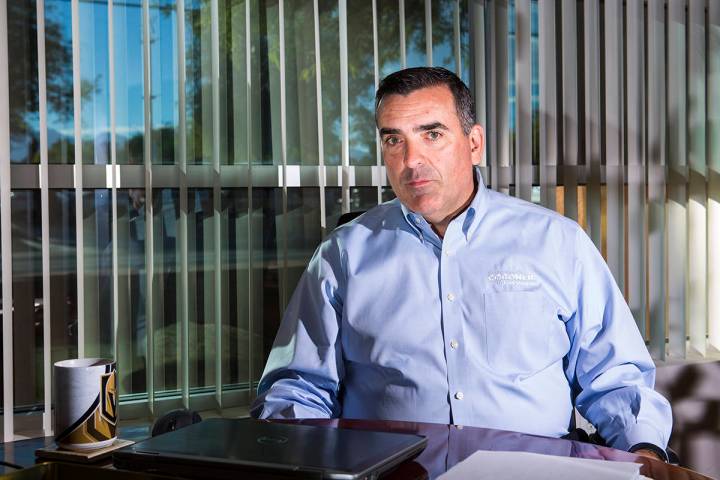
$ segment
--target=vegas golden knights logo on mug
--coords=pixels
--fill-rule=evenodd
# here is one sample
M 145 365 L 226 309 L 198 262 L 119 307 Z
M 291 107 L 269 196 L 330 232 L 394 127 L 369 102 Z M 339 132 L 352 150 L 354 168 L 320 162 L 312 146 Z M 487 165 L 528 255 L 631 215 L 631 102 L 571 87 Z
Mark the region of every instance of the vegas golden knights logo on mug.
M 117 399 L 116 394 L 116 371 L 113 371 L 101 377 L 101 399 L 100 403 L 101 409 L 101 414 L 108 423 L 115 426 L 117 421 L 116 412 Z
M 62 430 L 56 437 L 56 442 L 60 445 L 75 449 L 98 448 L 97 446 L 106 444 L 116 438 L 117 409 L 117 388 L 115 364 L 102 365 L 104 372 L 100 372 L 99 378 L 95 376 L 95 387 L 96 397 L 90 406 L 71 424 Z

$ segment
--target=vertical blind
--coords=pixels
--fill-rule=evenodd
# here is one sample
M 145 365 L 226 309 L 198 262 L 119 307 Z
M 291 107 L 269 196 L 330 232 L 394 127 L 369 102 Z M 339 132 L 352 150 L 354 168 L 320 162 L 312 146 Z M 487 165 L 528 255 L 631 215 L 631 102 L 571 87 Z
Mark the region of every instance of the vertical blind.
M 474 51 L 484 51 L 484 78 L 474 84 L 480 107 L 479 118 L 486 119 L 489 149 L 487 159 L 492 187 L 525 199 L 535 200 L 580 222 L 606 259 L 656 360 L 698 358 L 715 355 L 720 347 L 720 190 L 720 1 L 651 0 L 641 1 L 603 0 L 537 0 L 475 2 L 485 31 L 474 37 Z
M 250 402 L 284 307 L 313 250 L 345 211 L 369 208 L 394 197 L 386 179 L 373 122 L 373 93 L 380 78 L 405 66 L 436 65 L 455 71 L 470 85 L 476 99 L 478 121 L 487 131 L 487 150 L 481 173 L 492 188 L 544 205 L 580 222 L 606 259 L 656 360 L 712 356 L 720 342 L 720 2 L 701 0 L 135 0 L 0 0 L 0 243 L 2 284 L 2 374 L 4 439 L 13 439 L 18 414 L 36 411 L 38 425 L 51 434 L 51 364 L 72 356 L 108 356 L 118 360 L 123 418 L 155 416 L 172 408 L 225 409 Z
M 344 211 L 370 208 L 391 198 L 373 123 L 373 94 L 380 78 L 404 66 L 443 65 L 470 81 L 469 2 L 463 0 L 69 0 L 0 0 L 0 57 L 1 178 L 2 370 L 4 439 L 30 427 L 51 433 L 51 363 L 74 356 L 109 356 L 117 360 L 122 418 L 153 417 L 175 407 L 222 410 L 248 404 L 253 396 L 283 310 L 314 249 Z

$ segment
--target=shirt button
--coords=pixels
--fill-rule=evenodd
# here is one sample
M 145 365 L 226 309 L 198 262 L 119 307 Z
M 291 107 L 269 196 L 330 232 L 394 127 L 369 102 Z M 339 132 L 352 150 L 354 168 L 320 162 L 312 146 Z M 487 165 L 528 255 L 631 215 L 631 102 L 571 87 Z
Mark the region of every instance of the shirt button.
M 445 255 L 447 256 L 451 256 L 453 253 L 453 251 L 448 249 L 449 250 L 445 250 Z
M 465 397 L 464 396 L 463 392 L 459 391 L 455 394 L 455 398 L 458 400 L 461 400 Z
M 447 299 L 451 302 L 453 302 L 455 299 L 455 295 L 453 293 L 449 293 L 447 296 Z
M 450 343 L 451 348 L 453 349 L 457 349 L 459 345 L 458 341 L 456 340 L 452 340 Z

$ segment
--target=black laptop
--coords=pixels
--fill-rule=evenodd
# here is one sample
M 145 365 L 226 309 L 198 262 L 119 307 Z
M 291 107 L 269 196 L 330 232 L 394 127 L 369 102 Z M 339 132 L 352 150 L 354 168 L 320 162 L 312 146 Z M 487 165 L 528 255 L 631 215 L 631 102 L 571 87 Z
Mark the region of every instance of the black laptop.
M 411 434 L 369 431 L 262 421 L 251 419 L 226 419 L 218 418 L 203 421 L 184 428 L 137 443 L 113 453 L 113 461 L 116 468 L 192 478 L 265 478 L 269 479 L 294 478 L 373 479 L 404 461 L 417 455 L 426 447 L 427 438 Z

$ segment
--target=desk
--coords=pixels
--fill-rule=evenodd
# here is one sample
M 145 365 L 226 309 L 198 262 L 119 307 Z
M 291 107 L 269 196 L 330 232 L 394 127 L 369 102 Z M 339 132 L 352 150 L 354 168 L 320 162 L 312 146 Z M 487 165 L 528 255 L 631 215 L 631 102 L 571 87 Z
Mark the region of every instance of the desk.
M 523 451 L 562 456 L 642 463 L 641 474 L 659 480 L 709 480 L 706 476 L 678 467 L 623 451 L 572 441 L 490 429 L 437 424 L 404 422 L 339 419 L 306 419 L 286 422 L 358 429 L 413 433 L 428 437 L 428 446 L 414 461 L 406 462 L 385 478 L 389 480 L 434 478 L 470 455 L 478 449 L 504 451 Z M 52 436 L 0 444 L 0 459 L 26 467 L 32 466 L 35 462 L 34 452 L 38 448 L 53 445 Z M 138 441 L 148 436 L 148 427 L 127 427 L 120 429 L 119 437 Z M 15 470 L 8 468 L 0 467 L 0 473 L 8 473 Z
M 24 467 L 28 467 L 33 466 L 36 462 L 35 451 L 40 448 L 47 448 L 55 446 L 54 437 L 50 436 L 46 437 L 40 437 L 5 443 L 0 443 L 0 460 Z M 136 441 L 142 440 L 150 436 L 150 431 L 149 426 L 120 426 L 118 433 L 120 438 Z M 18 471 L 18 470 L 0 465 L 0 474 L 6 474 Z
M 413 433 L 428 437 L 428 446 L 414 461 L 404 463 L 387 478 L 392 480 L 425 478 L 428 473 L 430 478 L 434 478 L 469 456 L 477 450 L 520 451 L 561 456 L 641 463 L 641 474 L 657 480 L 708 480 L 708 477 L 695 472 L 620 450 L 580 442 L 484 428 L 424 423 L 338 419 L 308 419 L 291 421 L 296 423 L 329 426 L 345 428 Z

